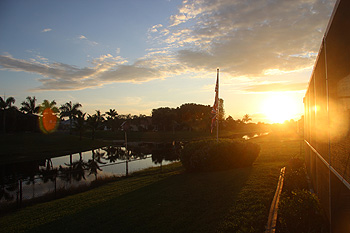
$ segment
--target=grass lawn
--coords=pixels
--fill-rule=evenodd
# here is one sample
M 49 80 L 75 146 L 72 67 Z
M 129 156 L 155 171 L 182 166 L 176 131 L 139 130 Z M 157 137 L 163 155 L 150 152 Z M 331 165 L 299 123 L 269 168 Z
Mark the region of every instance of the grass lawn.
M 261 145 L 260 155 L 252 167 L 236 169 L 218 172 L 196 173 L 188 173 L 184 172 L 180 163 L 176 163 L 168 166 L 163 166 L 163 172 L 159 174 L 159 167 L 139 172 L 128 178 L 113 182 L 92 190 L 57 200 L 28 207 L 0 218 L 0 232 L 141 232 L 263 232 L 267 220 L 269 208 L 275 191 L 279 175 L 280 168 L 284 166 L 291 157 L 300 155 L 300 141 L 270 135 L 251 140 Z

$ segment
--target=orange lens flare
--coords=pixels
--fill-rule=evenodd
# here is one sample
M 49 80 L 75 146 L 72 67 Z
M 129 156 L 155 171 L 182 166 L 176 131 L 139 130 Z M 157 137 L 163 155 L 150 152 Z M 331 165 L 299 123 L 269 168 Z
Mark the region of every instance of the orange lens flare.
M 40 122 L 39 123 L 41 131 L 46 134 L 54 132 L 57 129 L 58 125 L 58 121 L 57 117 L 52 109 L 48 108 L 47 108 L 43 110 L 42 115 L 39 119 Z

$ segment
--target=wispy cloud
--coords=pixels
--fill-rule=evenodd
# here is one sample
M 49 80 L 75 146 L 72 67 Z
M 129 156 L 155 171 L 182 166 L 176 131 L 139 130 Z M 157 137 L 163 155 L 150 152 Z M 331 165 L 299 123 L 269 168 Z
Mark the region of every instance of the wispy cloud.
M 42 32 L 49 32 L 53 30 L 50 28 L 46 28 L 41 31 Z
M 208 8 L 204 8 L 202 7 L 205 3 L 206 2 L 202 0 L 192 1 L 184 0 L 182 5 L 179 9 L 178 13 L 170 17 L 171 23 L 170 27 L 176 26 L 180 24 L 185 23 L 190 20 L 195 18 L 199 15 L 204 13 L 206 10 L 210 10 Z
M 85 36 L 84 35 L 80 35 L 79 34 L 78 39 L 83 40 L 85 40 L 88 44 L 93 45 L 98 45 L 98 43 L 94 41 L 90 40 Z
M 62 63 L 48 63 L 47 60 L 43 61 L 37 59 L 31 60 L 16 59 L 9 55 L 0 55 L 0 66 L 3 69 L 15 71 L 21 71 L 39 74 L 44 77 L 38 80 L 42 85 L 35 90 L 76 90 L 101 86 L 108 83 L 119 82 L 143 82 L 158 78 L 162 78 L 162 74 L 158 70 L 148 67 L 144 67 L 140 64 L 124 65 L 127 61 L 119 56 L 114 57 L 110 54 L 107 54 L 95 59 L 91 62 L 92 66 L 80 68 L 75 66 Z

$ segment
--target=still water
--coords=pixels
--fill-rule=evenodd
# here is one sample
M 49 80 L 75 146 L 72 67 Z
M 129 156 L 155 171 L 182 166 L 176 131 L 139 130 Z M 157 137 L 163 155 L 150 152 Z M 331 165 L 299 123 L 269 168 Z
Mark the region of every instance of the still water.
M 49 158 L 42 160 L 8 165 L 1 167 L 0 182 L 0 205 L 15 202 L 19 200 L 26 200 L 42 196 L 48 193 L 53 193 L 61 189 L 69 189 L 73 187 L 90 184 L 93 180 L 114 176 L 120 177 L 146 168 L 168 164 L 178 159 L 181 145 L 177 143 L 159 144 L 140 144 L 129 147 L 127 151 L 125 147 L 110 146 L 98 149 L 73 154 L 59 157 Z
M 241 138 L 247 140 L 254 138 L 267 135 L 270 133 L 268 132 L 264 132 L 266 133 L 257 133 L 246 135 L 245 135 Z

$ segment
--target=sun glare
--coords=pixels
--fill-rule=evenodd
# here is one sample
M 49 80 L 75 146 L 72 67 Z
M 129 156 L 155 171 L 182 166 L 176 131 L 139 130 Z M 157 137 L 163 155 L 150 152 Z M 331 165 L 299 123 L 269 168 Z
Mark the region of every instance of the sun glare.
M 271 95 L 273 96 L 267 98 L 264 102 L 262 109 L 263 112 L 271 123 L 282 123 L 286 120 L 289 120 L 295 117 L 298 113 L 297 100 L 294 98 L 290 96 L 283 94 L 277 94 L 275 95 Z

